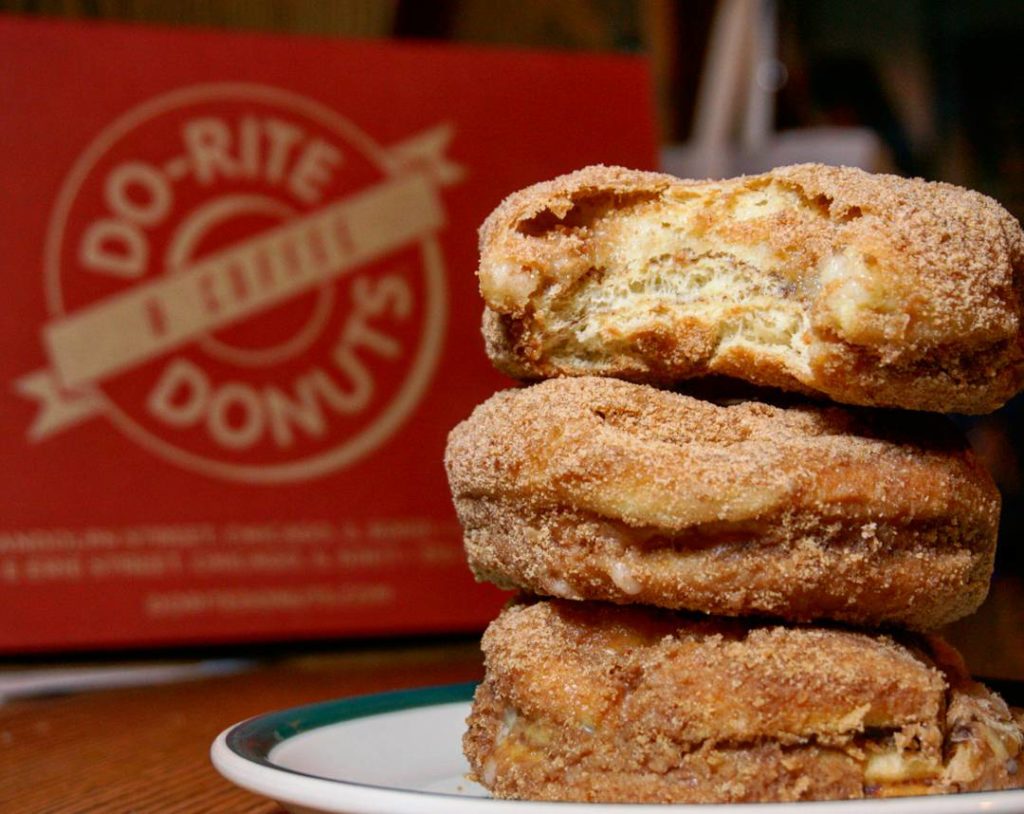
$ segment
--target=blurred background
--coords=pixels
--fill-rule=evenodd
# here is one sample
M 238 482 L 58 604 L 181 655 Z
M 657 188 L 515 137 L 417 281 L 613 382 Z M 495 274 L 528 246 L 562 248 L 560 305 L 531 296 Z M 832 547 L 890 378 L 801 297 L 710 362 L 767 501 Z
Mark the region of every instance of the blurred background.
M 1020 219 L 1024 214 L 1024 64 L 1016 50 L 1024 39 L 1024 16 L 1020 0 L 903 0 L 833 0 L 760 2 L 699 0 L 341 0 L 250 1 L 246 0 L 0 0 L 0 11 L 22 15 L 372 39 L 395 38 L 518 48 L 647 55 L 651 65 L 663 167 L 684 176 L 727 175 L 795 161 L 816 160 L 850 164 L 966 185 L 997 198 Z M 1005 499 L 995 589 L 982 613 L 958 625 L 953 634 L 971 661 L 984 662 L 989 674 L 1024 677 L 1024 653 L 1000 648 L 1001 632 L 1024 628 L 1024 611 L 1019 584 L 1024 571 L 1021 455 L 1024 448 L 1020 398 L 991 417 L 961 422 L 1001 487 Z M 630 121 L 608 121 L 609 128 L 630 128 Z
M 410 38 L 498 46 L 644 54 L 650 57 L 659 107 L 659 131 L 665 145 L 679 144 L 694 137 L 705 63 L 728 56 L 761 58 L 753 71 L 757 87 L 774 95 L 771 128 L 866 128 L 877 136 L 885 154 L 874 159 L 901 172 L 973 186 L 997 198 L 1019 217 L 1024 206 L 1024 111 L 1019 84 L 1024 68 L 1015 49 L 1024 27 L 1019 1 L 993 0 L 965 3 L 948 0 L 863 1 L 837 0 L 734 3 L 711 0 L 499 0 L 278 0 L 181 0 L 0 0 L 0 10 L 28 15 L 363 38 Z M 716 10 L 727 16 L 738 7 L 749 7 L 773 41 L 759 54 L 748 42 L 734 51 L 712 36 Z M 742 79 L 728 90 L 739 92 Z

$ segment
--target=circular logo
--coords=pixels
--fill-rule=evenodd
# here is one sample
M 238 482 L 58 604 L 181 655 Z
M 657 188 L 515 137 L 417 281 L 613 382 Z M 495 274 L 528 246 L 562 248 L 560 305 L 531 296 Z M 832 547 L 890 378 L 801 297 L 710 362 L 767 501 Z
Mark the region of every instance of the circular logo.
M 383 443 L 406 419 L 423 394 L 438 357 L 445 319 L 444 269 L 434 234 L 441 224 L 440 203 L 427 173 L 407 171 L 402 148 L 384 149 L 346 119 L 314 101 L 276 89 L 243 83 L 190 87 L 156 98 L 120 117 L 91 144 L 66 178 L 50 222 L 45 259 L 49 322 L 44 336 L 61 386 L 99 393 L 105 414 L 127 436 L 168 461 L 218 477 L 255 482 L 301 481 L 347 466 Z

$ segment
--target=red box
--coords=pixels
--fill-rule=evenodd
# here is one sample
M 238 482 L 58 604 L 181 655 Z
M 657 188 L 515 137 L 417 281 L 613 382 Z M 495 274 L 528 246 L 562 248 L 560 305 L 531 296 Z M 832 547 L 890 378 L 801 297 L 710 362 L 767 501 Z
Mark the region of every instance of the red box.
M 4 112 L 0 171 L 8 203 L 0 229 L 0 253 L 4 266 L 0 501 L 0 652 L 477 629 L 494 616 L 504 596 L 473 581 L 466 568 L 441 462 L 446 434 L 473 406 L 509 383 L 490 368 L 481 347 L 476 279 L 476 227 L 507 192 L 593 162 L 653 166 L 655 147 L 648 70 L 642 59 L 59 23 L 0 18 L 0 107 Z

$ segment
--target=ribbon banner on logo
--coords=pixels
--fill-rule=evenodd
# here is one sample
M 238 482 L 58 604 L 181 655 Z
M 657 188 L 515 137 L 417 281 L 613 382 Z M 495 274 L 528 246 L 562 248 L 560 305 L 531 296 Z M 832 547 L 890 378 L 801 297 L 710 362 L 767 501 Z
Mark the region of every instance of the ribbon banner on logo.
M 35 442 L 103 412 L 104 401 L 93 385 L 160 356 L 207 334 L 248 318 L 349 273 L 353 269 L 432 234 L 444 225 L 444 214 L 437 187 L 457 182 L 463 170 L 442 155 L 452 135 L 449 125 L 441 125 L 390 149 L 391 178 L 370 188 L 214 254 L 181 271 L 175 271 L 75 313 L 53 319 L 41 329 L 50 366 L 17 380 L 15 389 L 40 405 L 27 437 Z

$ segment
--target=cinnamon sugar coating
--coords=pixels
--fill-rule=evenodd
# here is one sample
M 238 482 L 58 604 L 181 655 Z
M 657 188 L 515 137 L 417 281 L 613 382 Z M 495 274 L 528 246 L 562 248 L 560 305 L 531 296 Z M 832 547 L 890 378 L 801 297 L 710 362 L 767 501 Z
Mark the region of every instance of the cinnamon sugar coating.
M 562 378 L 496 394 L 451 432 L 446 455 L 448 475 L 471 566 L 478 578 L 544 595 L 636 603 L 730 615 L 769 615 L 793 621 L 832 619 L 866 625 L 895 624 L 920 629 L 936 628 L 973 611 L 985 597 L 993 562 L 999 505 L 996 487 L 950 424 L 940 417 L 802 406 L 783 409 L 754 401 L 724 406 L 612 378 Z
M 662 385 L 715 373 L 846 403 L 943 412 L 988 413 L 1024 387 L 1024 341 L 1021 333 L 1024 239 L 1019 223 L 996 202 L 980 194 L 946 184 L 818 165 L 799 165 L 726 181 L 682 181 L 671 176 L 594 166 L 520 191 L 507 198 L 481 227 L 479 279 L 485 301 L 484 332 L 489 354 L 500 369 L 523 379 L 567 375 L 606 375 Z
M 488 629 L 483 640 L 487 673 L 477 692 L 463 744 L 476 779 L 497 797 L 596 802 L 745 802 L 878 797 L 1020 787 L 1024 779 L 1021 722 L 996 695 L 970 680 L 954 651 L 938 639 L 907 636 L 898 641 L 888 636 L 824 628 L 784 627 L 746 620 L 700 619 L 656 609 L 558 601 L 511 605 Z

